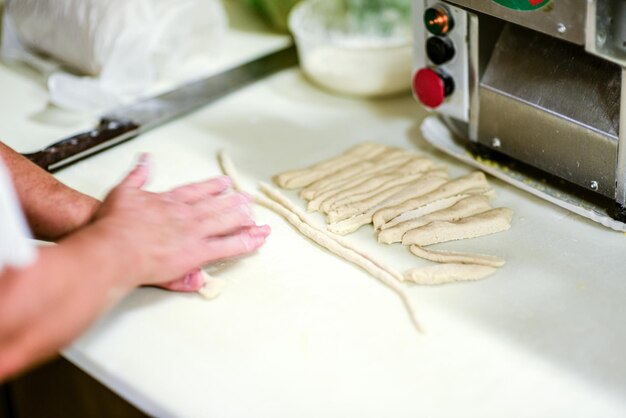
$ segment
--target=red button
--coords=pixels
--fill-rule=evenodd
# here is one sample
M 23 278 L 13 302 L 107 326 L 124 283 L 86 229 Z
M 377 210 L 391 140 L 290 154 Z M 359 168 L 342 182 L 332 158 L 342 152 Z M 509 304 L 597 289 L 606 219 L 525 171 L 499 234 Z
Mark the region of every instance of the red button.
M 436 108 L 444 102 L 446 95 L 446 88 L 444 80 L 435 70 L 428 68 L 423 68 L 416 73 L 414 77 L 413 84 L 415 94 L 424 105 L 432 108 Z

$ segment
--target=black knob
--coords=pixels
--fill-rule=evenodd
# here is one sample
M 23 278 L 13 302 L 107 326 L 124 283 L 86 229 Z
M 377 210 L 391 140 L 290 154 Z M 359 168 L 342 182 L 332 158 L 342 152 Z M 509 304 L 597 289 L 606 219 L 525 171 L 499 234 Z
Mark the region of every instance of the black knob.
M 454 45 L 451 39 L 447 38 L 437 37 L 430 37 L 427 41 L 426 45 L 426 49 L 427 55 L 432 62 L 437 65 L 443 64 L 449 61 L 453 58 L 455 54 L 455 50 Z

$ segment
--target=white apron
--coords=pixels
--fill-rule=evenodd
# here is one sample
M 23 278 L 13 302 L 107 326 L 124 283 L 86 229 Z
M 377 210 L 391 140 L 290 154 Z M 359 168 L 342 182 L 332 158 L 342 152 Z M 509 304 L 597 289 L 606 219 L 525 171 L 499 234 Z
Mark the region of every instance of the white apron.
M 23 214 L 14 188 L 8 171 L 0 158 L 0 273 L 7 267 L 21 268 L 27 266 L 35 260 L 36 256 L 36 246 L 31 236 L 27 223 Z

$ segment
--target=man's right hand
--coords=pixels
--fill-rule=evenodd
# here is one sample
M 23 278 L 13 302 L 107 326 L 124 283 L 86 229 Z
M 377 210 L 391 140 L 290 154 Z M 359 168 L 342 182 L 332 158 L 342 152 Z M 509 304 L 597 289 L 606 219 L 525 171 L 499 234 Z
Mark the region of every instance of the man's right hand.
M 133 257 L 129 262 L 134 268 L 128 272 L 128 277 L 134 280 L 134 285 L 158 285 L 176 291 L 196 291 L 203 285 L 202 278 L 198 270 L 202 265 L 250 253 L 262 246 L 270 232 L 269 226 L 257 226 L 252 218 L 249 195 L 228 192 L 232 183 L 227 176 L 177 188 L 166 193 L 153 193 L 142 190 L 150 171 L 147 159 L 144 155 L 140 162 L 126 178 L 109 193 L 94 216 L 93 227 L 100 229 L 102 234 L 118 244 L 120 257 Z
M 224 177 L 182 187 L 163 193 L 151 193 L 141 189 L 148 177 L 149 168 L 145 159 L 116 187 L 112 190 L 90 220 L 85 216 L 80 217 L 81 222 L 65 222 L 62 218 L 72 212 L 53 205 L 37 211 L 42 219 L 56 219 L 60 224 L 49 230 L 58 235 L 68 234 L 57 245 L 39 248 L 37 259 L 30 265 L 19 269 L 7 269 L 0 272 L 0 382 L 5 379 L 50 356 L 66 346 L 93 322 L 99 314 L 126 295 L 133 288 L 140 285 L 155 285 L 178 291 L 197 291 L 203 284 L 200 267 L 218 260 L 248 254 L 261 246 L 269 233 L 269 227 L 256 225 L 252 219 L 249 196 L 229 192 L 231 181 Z M 23 166 L 24 174 L 42 172 L 30 163 Z M 53 190 L 56 183 L 45 173 L 40 178 Z M 59 214 L 47 214 L 58 209 Z

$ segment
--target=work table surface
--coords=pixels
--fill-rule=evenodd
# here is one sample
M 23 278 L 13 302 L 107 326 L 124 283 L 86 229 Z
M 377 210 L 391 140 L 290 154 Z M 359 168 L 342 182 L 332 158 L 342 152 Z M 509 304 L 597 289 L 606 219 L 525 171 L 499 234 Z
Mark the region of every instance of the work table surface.
M 430 287 L 406 286 L 427 333 L 422 336 L 413 328 L 398 297 L 372 277 L 308 241 L 277 216 L 260 207 L 255 211 L 259 222 L 270 224 L 274 232 L 260 252 L 229 266 L 217 275 L 227 282 L 221 297 L 209 302 L 194 294 L 177 294 L 149 288 L 138 289 L 106 314 L 63 353 L 68 359 L 151 415 L 185 417 L 461 417 L 555 417 L 620 417 L 626 414 L 626 361 L 622 350 L 626 343 L 626 237 L 491 179 L 498 194 L 494 204 L 514 209 L 513 229 L 501 234 L 437 247 L 502 255 L 508 263 L 493 276 L 479 282 Z M 231 155 L 251 191 L 278 172 L 307 165 L 335 155 L 357 143 L 370 140 L 423 153 L 448 165 L 455 176 L 471 170 L 429 147 L 420 136 L 419 125 L 426 113 L 408 96 L 373 102 L 334 96 L 311 85 L 296 68 L 259 82 L 191 115 L 59 172 L 58 178 L 81 191 L 102 198 L 130 168 L 140 152 L 151 152 L 155 168 L 150 189 L 158 190 L 220 174 L 215 155 L 223 148 Z M 28 152 L 89 126 L 94 119 L 46 108 L 46 90 L 36 76 L 23 68 L 1 66 L 0 71 L 0 137 L 20 151 Z M 348 237 L 357 246 L 379 255 L 400 270 L 429 264 L 409 254 L 404 247 L 378 245 L 369 226 Z M 281 37 L 241 32 L 246 42 L 266 50 L 285 42 Z M 302 206 L 294 192 L 287 195 Z

